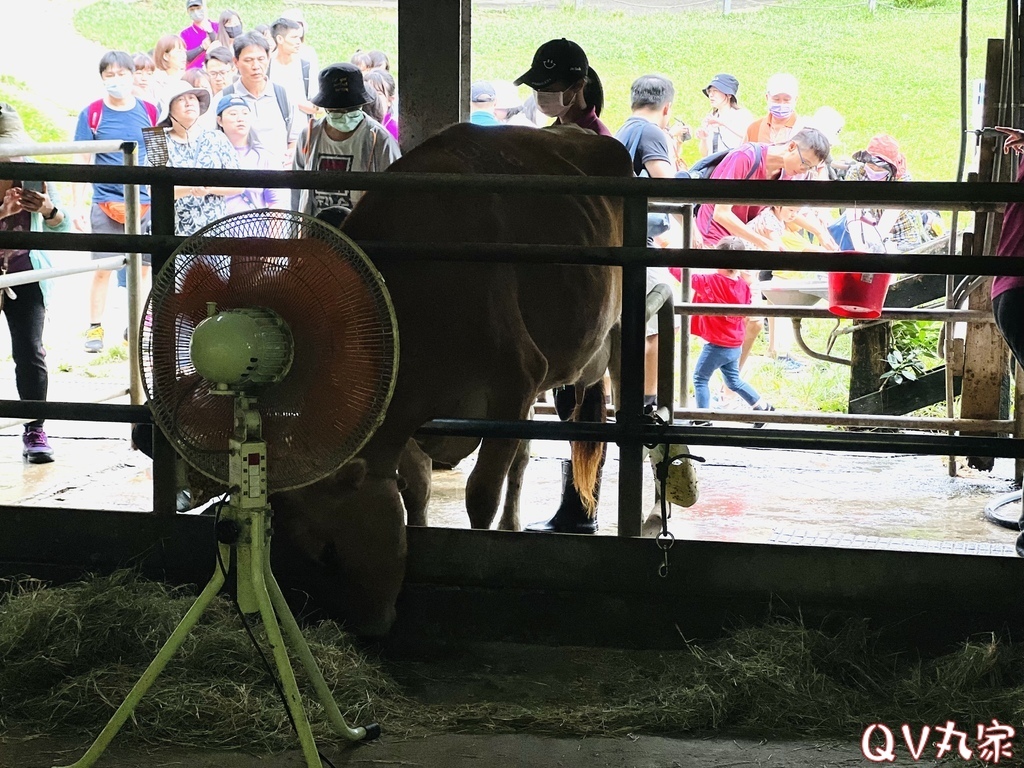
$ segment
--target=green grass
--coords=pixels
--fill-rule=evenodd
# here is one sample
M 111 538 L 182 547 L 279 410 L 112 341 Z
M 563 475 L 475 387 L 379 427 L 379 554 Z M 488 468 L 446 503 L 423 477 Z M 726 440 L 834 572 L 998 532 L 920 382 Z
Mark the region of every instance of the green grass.
M 40 109 L 36 105 L 36 99 L 24 83 L 8 75 L 0 75 L 0 101 L 11 104 L 21 117 L 27 132 L 33 141 L 40 142 L 54 142 L 65 141 L 67 137 L 58 125 Z
M 740 98 L 756 115 L 762 112 L 762 85 L 774 71 L 789 70 L 801 81 L 799 112 L 810 115 L 818 106 L 831 105 L 847 118 L 839 152 L 851 154 L 877 132 L 889 132 L 902 143 L 916 179 L 949 181 L 954 176 L 959 145 L 958 0 L 906 3 L 915 7 L 899 8 L 882 2 L 874 15 L 862 3 L 845 0 L 789 0 L 779 5 L 727 16 L 711 11 L 646 14 L 632 14 L 565 7 L 558 9 L 477 10 L 473 20 L 473 77 L 513 79 L 527 69 L 536 46 L 551 37 L 568 36 L 583 44 L 606 87 L 606 122 L 614 131 L 628 115 L 629 86 L 637 75 L 663 71 L 677 86 L 676 114 L 697 125 L 708 107 L 700 90 L 716 72 L 730 71 L 741 80 Z M 108 46 L 134 51 L 150 49 L 161 34 L 180 29 L 186 20 L 179 0 L 144 0 L 127 6 L 122 0 L 102 0 L 79 11 L 74 19 L 79 32 Z M 321 64 L 347 59 L 357 47 L 382 49 L 390 53 L 397 72 L 397 16 L 394 10 L 306 5 L 304 9 Z M 970 79 L 982 78 L 986 38 L 1003 36 L 1005 3 L 1000 0 L 976 0 L 970 4 Z M 234 4 L 247 28 L 273 19 L 283 6 L 278 2 L 240 0 Z M 686 150 L 691 159 L 697 148 L 692 143 Z

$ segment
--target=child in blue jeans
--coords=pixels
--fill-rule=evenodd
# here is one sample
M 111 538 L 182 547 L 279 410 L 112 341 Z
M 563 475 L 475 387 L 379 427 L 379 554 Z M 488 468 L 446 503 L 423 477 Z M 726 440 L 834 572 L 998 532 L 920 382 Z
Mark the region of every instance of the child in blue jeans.
M 708 409 L 710 404 L 709 380 L 716 370 L 720 370 L 727 386 L 741 396 L 756 411 L 774 411 L 774 407 L 767 403 L 750 384 L 741 379 L 738 364 L 744 337 L 744 318 L 740 316 L 715 316 L 693 315 L 691 319 L 691 333 L 707 340 L 695 366 L 693 377 L 697 408 Z M 752 294 L 749 286 L 741 277 L 738 270 L 720 269 L 712 274 L 697 274 L 692 276 L 693 302 L 715 304 L 752 304 Z M 744 241 L 736 237 L 725 237 L 715 247 L 725 250 L 741 250 L 746 248 Z M 697 421 L 694 425 L 707 426 L 711 422 Z M 755 428 L 763 427 L 763 423 L 754 423 Z

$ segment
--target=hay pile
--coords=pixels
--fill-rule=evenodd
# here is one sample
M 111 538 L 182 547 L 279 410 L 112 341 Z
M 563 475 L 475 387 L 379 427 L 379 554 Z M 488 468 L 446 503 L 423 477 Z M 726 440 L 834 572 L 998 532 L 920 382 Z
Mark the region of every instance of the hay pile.
M 579 664 L 548 664 L 547 671 L 521 661 L 486 664 L 470 660 L 463 669 L 421 662 L 417 674 L 451 693 L 444 702 L 407 695 L 396 681 L 404 666 L 367 658 L 333 622 L 306 629 L 307 640 L 349 722 L 380 721 L 389 734 L 517 731 L 569 736 L 635 733 L 698 733 L 720 728 L 748 731 L 757 735 L 849 739 L 871 722 L 932 724 L 950 719 L 972 724 L 997 718 L 1020 727 L 1024 716 L 1024 651 L 994 637 L 966 643 L 954 653 L 930 661 L 879 651 L 879 637 L 857 621 L 837 622 L 833 628 L 811 629 L 798 622 L 775 620 L 762 626 L 742 628 L 707 648 L 690 645 L 673 652 L 636 652 L 595 649 L 561 650 Z M 96 735 L 193 600 L 195 594 L 121 573 L 55 588 L 24 581 L 11 584 L 0 605 L 0 725 L 51 733 L 73 730 Z M 271 751 L 294 746 L 295 739 L 275 690 L 227 601 L 217 600 L 125 727 L 141 740 L 182 745 Z M 307 697 L 307 710 L 318 738 L 330 733 L 321 709 Z
M 24 581 L 14 584 L 0 606 L 0 724 L 20 721 L 43 732 L 94 731 L 108 720 L 194 600 L 195 592 L 148 581 L 126 571 L 57 588 Z M 250 642 L 229 602 L 217 599 L 136 709 L 133 721 L 125 725 L 148 742 L 230 748 L 245 747 L 267 751 L 293 746 L 294 735 L 269 675 L 252 651 Z M 307 632 L 305 636 L 349 722 L 371 722 L 378 716 L 375 707 L 400 695 L 396 685 L 374 664 L 365 659 L 336 626 L 324 624 Z M 322 709 L 307 698 L 307 711 L 319 737 L 329 732 Z M 261 626 L 256 628 L 256 638 L 266 642 Z

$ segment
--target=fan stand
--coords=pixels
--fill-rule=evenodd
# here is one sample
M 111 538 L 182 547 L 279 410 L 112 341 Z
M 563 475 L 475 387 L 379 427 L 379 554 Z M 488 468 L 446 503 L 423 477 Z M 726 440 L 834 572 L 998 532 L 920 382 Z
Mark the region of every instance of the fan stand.
M 252 406 L 256 399 L 243 393 L 221 390 L 223 394 L 235 395 L 235 435 L 230 442 L 229 480 L 233 493 L 221 516 L 217 529 L 219 557 L 213 576 L 84 756 L 68 768 L 88 768 L 96 762 L 225 584 L 227 576 L 223 563 L 234 576 L 238 605 L 244 614 L 260 612 L 284 692 L 286 706 L 293 720 L 308 768 L 323 768 L 309 723 L 303 708 L 294 672 L 288 657 L 286 644 L 297 654 L 335 733 L 351 742 L 376 739 L 381 729 L 375 723 L 353 728 L 348 725 L 338 707 L 272 572 L 270 561 L 271 509 L 267 501 L 266 443 L 262 440 L 260 415 Z

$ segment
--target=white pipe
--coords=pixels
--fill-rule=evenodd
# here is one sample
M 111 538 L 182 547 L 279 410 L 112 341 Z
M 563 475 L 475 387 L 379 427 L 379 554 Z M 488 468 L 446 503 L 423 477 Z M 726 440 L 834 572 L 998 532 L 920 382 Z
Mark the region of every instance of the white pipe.
M 29 270 L 0 276 L 0 289 L 10 287 L 38 282 L 44 280 L 76 274 L 101 270 L 118 270 L 126 264 L 127 260 L 123 255 L 89 262 L 80 266 L 39 270 Z
M 55 155 L 92 154 L 121 152 L 124 144 L 129 142 L 110 140 L 108 141 L 89 141 L 0 145 L 0 158 Z

